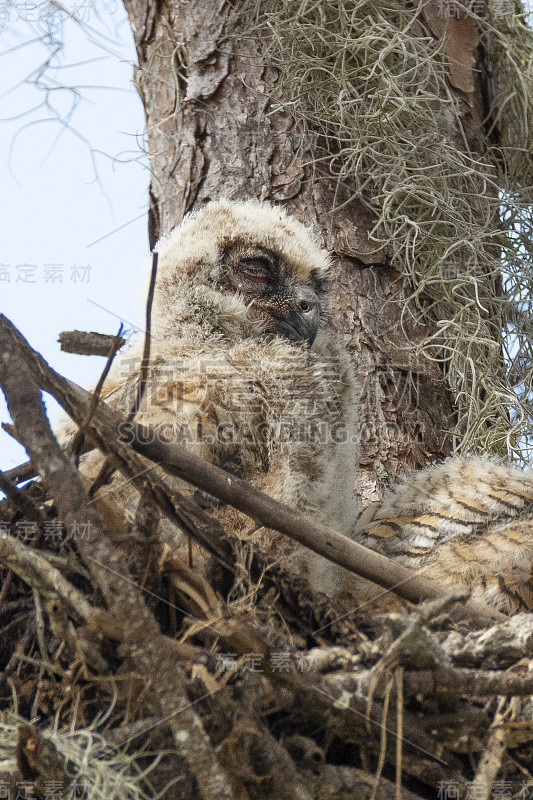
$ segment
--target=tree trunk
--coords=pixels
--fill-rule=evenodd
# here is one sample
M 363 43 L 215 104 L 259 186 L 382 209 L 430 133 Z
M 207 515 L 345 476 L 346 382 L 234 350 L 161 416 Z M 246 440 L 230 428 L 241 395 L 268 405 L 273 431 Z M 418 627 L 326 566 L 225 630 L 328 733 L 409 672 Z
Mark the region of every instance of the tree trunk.
M 288 109 L 279 107 L 278 70 L 271 65 L 264 31 L 253 28 L 254 5 L 204 0 L 153 4 L 138 0 L 125 2 L 135 37 L 139 65 L 135 79 L 146 111 L 148 148 L 152 167 L 150 226 L 151 243 L 177 225 L 187 211 L 219 197 L 268 200 L 281 205 L 320 232 L 324 245 L 334 254 L 333 297 L 333 323 L 343 332 L 360 373 L 362 385 L 360 467 L 358 491 L 361 501 L 377 500 L 385 483 L 394 482 L 411 470 L 450 452 L 453 402 L 440 366 L 415 351 L 427 328 L 413 323 L 402 331 L 401 274 L 390 266 L 390 254 L 368 238 L 376 220 L 357 198 L 350 200 L 350 185 L 339 188 L 339 182 L 316 162 L 319 144 L 317 133 L 294 122 Z M 478 80 L 464 103 L 463 127 L 472 129 L 469 139 L 475 143 L 482 107 L 482 80 Z M 442 125 L 449 137 L 450 118 L 442 113 Z M 422 34 L 422 22 L 417 22 L 413 35 Z M 451 134 L 461 142 L 461 130 Z

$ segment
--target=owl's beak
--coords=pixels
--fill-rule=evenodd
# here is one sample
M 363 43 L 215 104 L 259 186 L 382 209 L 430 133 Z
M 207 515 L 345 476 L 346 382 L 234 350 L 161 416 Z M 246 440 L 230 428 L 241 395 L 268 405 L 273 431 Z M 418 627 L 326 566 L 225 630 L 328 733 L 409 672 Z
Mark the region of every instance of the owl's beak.
M 274 315 L 274 327 L 277 332 L 291 341 L 304 342 L 311 346 L 315 339 L 318 331 L 320 319 L 320 302 L 316 294 L 309 287 L 304 286 L 296 288 L 290 310 L 281 315 Z

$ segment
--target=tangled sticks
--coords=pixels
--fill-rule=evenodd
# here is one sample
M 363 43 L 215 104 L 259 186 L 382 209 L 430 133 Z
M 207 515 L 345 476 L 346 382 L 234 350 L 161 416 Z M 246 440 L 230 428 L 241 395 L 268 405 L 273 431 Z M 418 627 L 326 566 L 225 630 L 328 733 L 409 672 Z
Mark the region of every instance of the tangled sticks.
M 497 670 L 530 655 L 533 647 L 528 614 L 502 622 L 499 613 L 464 603 L 464 595 L 450 598 L 431 585 L 432 596 L 441 598 L 404 615 L 387 615 L 373 622 L 381 632 L 373 642 L 348 624 L 335 623 L 314 636 L 319 647 L 307 652 L 293 642 L 310 633 L 306 603 L 316 611 L 320 601 L 281 570 L 261 563 L 261 552 L 254 553 L 254 569 L 264 573 L 252 604 L 226 603 L 208 581 L 172 556 L 172 541 L 153 538 L 141 520 L 124 556 L 123 532 L 110 529 L 86 495 L 77 472 L 61 452 L 48 426 L 37 387 L 53 393 L 76 420 L 86 420 L 91 395 L 53 372 L 4 317 L 0 323 L 2 353 L 0 382 L 7 396 L 18 436 L 24 443 L 55 507 L 29 496 L 35 518 L 56 514 L 67 526 L 89 522 L 90 536 L 73 538 L 58 548 L 43 542 L 30 546 L 7 534 L 0 542 L 0 560 L 20 577 L 12 586 L 22 598 L 27 584 L 46 601 L 34 606 L 42 657 L 27 656 L 37 632 L 12 641 L 12 662 L 2 673 L 20 697 L 19 710 L 29 709 L 22 688 L 40 668 L 47 676 L 30 703 L 41 709 L 41 733 L 11 720 L 4 729 L 18 746 L 12 780 L 32 779 L 41 791 L 52 773 L 43 747 L 35 748 L 39 735 L 54 746 L 56 780 L 69 780 L 60 728 L 54 739 L 47 721 L 45 695 L 60 701 L 63 683 L 71 684 L 70 699 L 63 698 L 61 721 L 82 728 L 109 706 L 109 689 L 115 685 L 115 699 L 100 733 L 111 753 L 114 741 L 130 741 L 157 749 L 161 759 L 142 780 L 161 787 L 169 780 L 169 761 L 174 779 L 173 796 L 187 797 L 194 783 L 202 798 L 235 797 L 237 785 L 250 797 L 312 797 L 317 788 L 331 787 L 331 797 L 339 797 L 351 781 L 373 783 L 348 761 L 343 767 L 335 766 L 330 737 L 365 750 L 373 763 L 397 764 L 396 785 L 410 786 L 410 775 L 429 787 L 454 780 L 465 788 L 469 780 L 460 757 L 464 740 L 481 742 L 490 725 L 489 711 L 473 707 L 466 718 L 457 712 L 453 738 L 437 726 L 435 707 L 425 723 L 408 709 L 415 694 L 423 706 L 442 694 L 447 709 L 466 695 L 531 694 L 531 677 Z M 121 444 L 114 433 L 121 415 L 99 403 L 86 429 L 87 435 L 124 474 L 138 483 L 147 507 L 156 508 L 197 540 L 228 571 L 239 574 L 243 568 L 237 542 L 204 512 L 145 469 L 138 456 L 155 457 L 171 471 L 239 507 L 270 527 L 280 527 L 317 550 L 336 550 L 336 561 L 355 565 L 362 550 L 336 536 L 174 445 L 150 448 Z M 406 571 L 370 552 L 364 567 L 364 576 L 374 578 L 387 565 L 387 581 L 403 581 Z M 466 635 L 450 630 L 450 615 L 455 609 L 488 629 Z M 304 760 L 313 728 L 323 767 Z M 24 515 L 28 512 L 28 492 L 11 486 L 10 497 Z M 424 580 L 397 587 L 415 599 L 424 598 Z M 138 775 L 144 761 L 141 749 L 123 770 Z M 397 710 L 385 719 L 380 701 L 397 695 Z M 400 668 L 404 676 L 395 690 L 386 676 Z M 510 736 L 506 742 L 519 760 L 521 746 Z M 327 637 L 333 630 L 341 646 L 332 647 Z M 271 624 L 280 613 L 286 618 L 282 628 Z M 385 729 L 399 732 L 400 739 L 384 735 Z M 172 630 L 189 640 L 177 643 Z M 368 736 L 366 718 L 372 731 L 382 737 Z M 210 651 L 218 641 L 219 657 Z M 479 668 L 489 659 L 493 669 Z M 254 753 L 263 753 L 261 767 Z M 23 754 L 36 753 L 30 762 Z

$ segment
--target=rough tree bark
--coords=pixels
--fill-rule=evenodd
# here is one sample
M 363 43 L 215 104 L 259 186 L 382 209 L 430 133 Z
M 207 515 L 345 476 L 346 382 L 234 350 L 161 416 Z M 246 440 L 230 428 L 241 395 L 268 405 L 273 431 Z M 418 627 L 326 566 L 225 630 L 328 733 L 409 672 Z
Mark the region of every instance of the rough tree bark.
M 343 331 L 361 375 L 363 385 L 359 491 L 362 501 L 379 499 L 383 474 L 394 482 L 411 469 L 450 452 L 451 440 L 442 432 L 449 429 L 453 403 L 438 366 L 415 353 L 416 343 L 428 332 L 412 328 L 407 342 L 401 329 L 399 304 L 389 302 L 398 288 L 399 274 L 390 267 L 387 251 L 376 252 L 367 235 L 376 221 L 356 199 L 332 213 L 337 182 L 309 168 L 318 144 L 312 131 L 304 135 L 286 110 L 278 108 L 277 70 L 269 64 L 264 34 L 245 27 L 254 14 L 255 3 L 214 0 L 167 1 L 124 0 L 134 34 L 138 58 L 136 81 L 146 113 L 148 147 L 152 167 L 150 229 L 151 241 L 172 229 L 187 211 L 218 197 L 266 199 L 283 205 L 298 218 L 314 226 L 335 258 L 333 282 L 334 324 Z M 483 71 L 464 95 L 463 129 L 469 131 L 469 146 L 474 156 L 483 113 Z M 468 47 L 465 68 L 472 73 L 474 52 Z M 409 390 L 413 378 L 417 392 Z M 443 115 L 443 125 L 451 122 Z

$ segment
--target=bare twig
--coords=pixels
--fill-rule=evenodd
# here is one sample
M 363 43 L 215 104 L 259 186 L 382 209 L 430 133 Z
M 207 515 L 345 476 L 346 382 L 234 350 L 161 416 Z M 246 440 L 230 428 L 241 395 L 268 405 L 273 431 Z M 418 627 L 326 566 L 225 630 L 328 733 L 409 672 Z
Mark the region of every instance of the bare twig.
M 509 700 L 505 698 L 501 698 L 492 723 L 487 744 L 480 758 L 475 777 L 475 784 L 480 787 L 477 796 L 480 800 L 488 800 L 492 795 L 492 789 L 495 779 L 501 768 L 506 749 L 510 731 L 506 727 L 506 722 L 515 719 L 520 710 L 520 700 L 515 697 Z
M 390 673 L 387 677 L 387 684 L 385 689 L 381 723 L 380 749 L 377 768 L 376 767 L 375 782 L 370 800 L 376 800 L 377 792 L 379 788 L 387 750 L 387 719 L 390 696 L 394 678 Z M 370 708 L 369 706 L 367 718 L 367 727 L 370 728 L 369 720 Z
M 395 792 L 395 800 L 401 800 L 402 790 L 401 784 L 402 772 L 402 756 L 403 734 L 403 714 L 404 710 L 403 705 L 404 700 L 403 695 L 403 677 L 404 667 L 397 667 L 394 673 L 394 678 L 396 687 L 397 711 L 397 730 L 396 753 L 396 769 Z
M 419 695 L 430 697 L 434 697 L 440 694 L 451 697 L 473 696 L 478 697 L 492 697 L 500 695 L 513 696 L 528 696 L 533 694 L 533 676 L 517 674 L 501 670 L 483 670 L 448 667 L 439 667 L 431 670 L 408 670 L 404 671 L 403 690 L 404 694 L 411 697 Z M 383 697 L 389 672 L 382 672 L 375 682 L 372 670 L 362 670 L 357 672 L 332 673 L 324 678 L 327 684 L 358 696 L 366 695 L 372 690 L 372 696 Z
M 116 347 L 116 351 L 125 345 L 126 339 L 119 335 L 115 336 L 103 334 L 95 332 L 87 332 L 74 330 L 60 333 L 58 339 L 62 351 L 82 355 L 92 355 L 108 357 L 111 348 Z M 118 346 L 115 344 L 118 336 L 119 340 Z
M 3 682 L 9 679 L 9 677 L 16 667 L 20 658 L 24 652 L 35 632 L 35 621 L 34 617 L 31 617 L 27 624 L 26 630 L 21 638 L 18 642 L 15 651 L 11 656 L 4 670 L 0 675 L 0 687 Z
M 149 372 L 149 368 L 151 345 L 151 318 L 157 272 L 158 258 L 158 254 L 155 250 L 152 255 L 152 265 L 150 281 L 146 305 L 145 324 L 145 333 L 143 351 L 135 400 L 128 414 L 128 422 L 132 421 L 140 407 L 144 393 Z M 91 497 L 104 485 L 109 482 L 115 469 L 107 460 L 102 466 L 89 491 Z
M 13 482 L 13 484 L 17 484 L 35 477 L 38 473 L 31 461 L 28 461 L 16 467 L 3 473 L 6 479 Z
M 18 348 L 8 330 L 0 329 L 0 383 L 5 394 L 10 413 L 24 444 L 56 504 L 59 515 L 67 531 L 75 537 L 79 548 L 88 561 L 88 566 L 95 581 L 102 591 L 117 620 L 123 619 L 130 626 L 137 624 L 148 634 L 150 627 L 157 631 L 157 626 L 148 619 L 144 605 L 138 591 L 131 588 L 131 584 L 126 582 L 123 587 L 118 601 L 115 576 L 100 568 L 100 564 L 111 566 L 117 575 L 130 578 L 123 560 L 109 541 L 96 508 L 88 499 L 79 475 L 57 443 L 50 427 L 40 394 L 25 363 L 16 358 Z M 76 536 L 80 529 L 84 534 Z
M 91 402 L 85 418 L 79 427 L 69 447 L 70 453 L 75 456 L 77 465 L 78 465 L 78 459 L 83 447 L 86 430 L 97 406 L 100 400 L 100 396 L 105 382 L 107 378 L 115 357 L 117 353 L 124 341 L 121 336 L 123 326 L 121 324 L 117 335 L 113 338 L 108 351 L 106 363 L 101 375 L 93 392 Z
M 85 596 L 64 578 L 59 570 L 53 566 L 37 551 L 25 545 L 16 538 L 9 536 L 0 537 L 0 561 L 21 577 L 25 582 L 45 597 L 58 597 L 74 618 L 81 621 L 87 621 L 91 614 L 92 609 Z
M 336 800 L 353 797 L 362 800 L 369 800 L 373 787 L 375 779 L 367 770 L 346 766 L 339 766 L 326 763 L 317 776 L 309 772 L 306 776 L 306 782 L 314 797 L 320 797 L 320 800 Z M 394 784 L 382 776 L 380 787 L 376 794 L 376 800 L 390 800 L 394 797 L 395 791 Z M 420 800 L 420 796 L 402 787 L 402 800 Z
M 533 617 L 531 613 L 523 612 L 514 615 L 484 630 L 462 633 L 456 630 L 451 631 L 442 642 L 442 649 L 453 661 L 456 666 L 484 666 L 488 664 L 499 668 L 511 665 L 525 657 L 533 658 Z
M 6 597 L 12 582 L 13 572 L 9 569 L 5 578 L 2 582 L 2 586 L 0 590 L 0 613 L 5 607 L 5 599 Z
M 33 596 L 35 608 L 36 624 L 36 629 L 37 639 L 42 660 L 45 664 L 49 664 L 49 659 L 45 639 L 45 625 L 42 610 L 41 599 L 38 591 L 34 588 L 33 592 Z
M 525 696 L 533 694 L 533 675 L 519 675 L 504 671 L 477 670 L 454 668 L 438 668 L 433 671 L 405 672 L 405 690 L 411 695 L 422 694 L 429 696 L 439 692 L 450 694 L 456 696 L 467 695 L 480 697 L 501 695 L 514 696 Z
M 43 522 L 43 514 L 34 502 L 22 491 L 18 490 L 14 484 L 6 477 L 6 473 L 0 471 L 0 490 L 3 491 L 13 504 L 19 508 L 23 515 L 24 519 L 36 522 L 40 527 Z
M 154 250 L 152 254 L 152 264 L 150 280 L 146 305 L 145 322 L 145 334 L 142 358 L 136 397 L 128 416 L 128 421 L 131 421 L 139 410 L 145 390 L 149 371 L 151 344 L 151 336 L 152 322 L 151 318 L 157 273 L 158 259 L 158 252 Z

